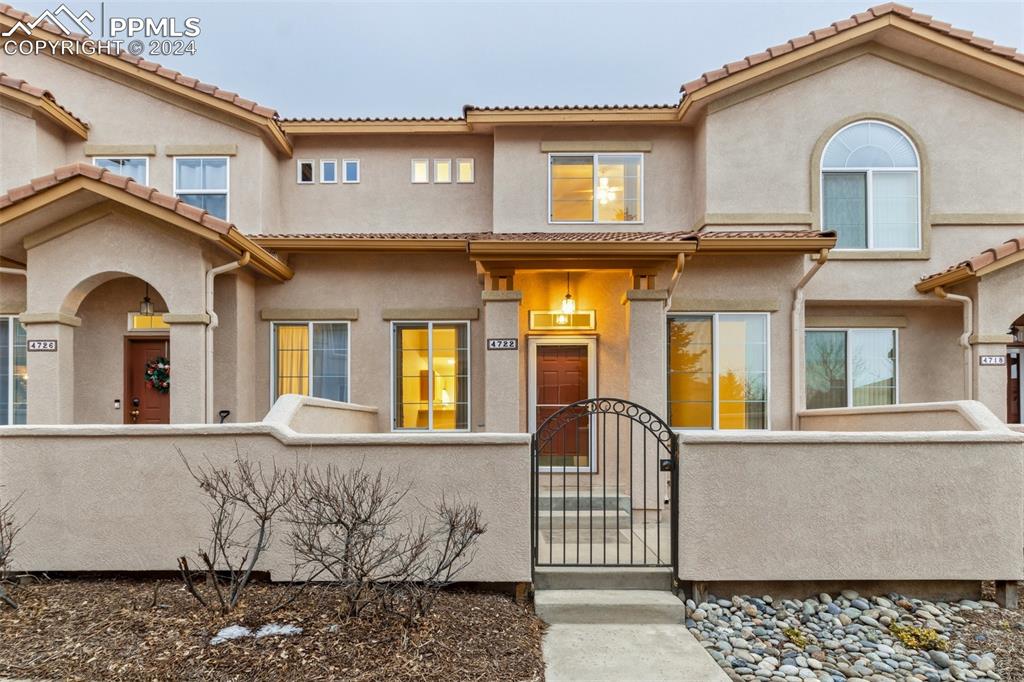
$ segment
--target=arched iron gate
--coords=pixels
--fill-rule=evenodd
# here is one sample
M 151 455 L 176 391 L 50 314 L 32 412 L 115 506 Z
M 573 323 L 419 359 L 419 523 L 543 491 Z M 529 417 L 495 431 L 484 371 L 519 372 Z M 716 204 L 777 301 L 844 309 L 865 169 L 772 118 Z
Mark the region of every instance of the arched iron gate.
M 544 420 L 532 437 L 532 542 L 534 563 L 538 566 L 677 566 L 677 504 L 673 472 L 677 470 L 679 452 L 678 437 L 664 420 L 643 406 L 624 399 L 594 398 L 566 405 Z

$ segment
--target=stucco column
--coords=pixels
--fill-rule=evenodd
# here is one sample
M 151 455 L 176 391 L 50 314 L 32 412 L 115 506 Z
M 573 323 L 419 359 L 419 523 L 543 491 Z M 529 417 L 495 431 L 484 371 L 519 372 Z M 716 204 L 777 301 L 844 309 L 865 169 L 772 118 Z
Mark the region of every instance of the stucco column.
M 972 340 L 972 353 L 974 385 L 974 398 L 983 403 L 1000 419 L 1005 422 L 1007 418 L 1007 369 L 1005 365 L 981 365 L 981 356 L 993 356 L 1006 359 L 1007 343 L 1013 339 L 1009 334 L 986 334 L 975 336 Z
M 74 366 L 74 329 L 82 324 L 79 318 L 62 313 L 25 313 L 20 318 L 26 329 L 26 336 L 31 349 L 32 342 L 55 342 L 56 350 L 30 350 L 27 354 L 27 370 L 29 378 L 27 391 L 28 405 L 27 424 L 73 424 L 75 383 Z M 43 344 L 43 348 L 48 348 L 51 344 Z
M 626 292 L 624 302 L 627 308 L 628 351 L 627 356 L 628 388 L 628 399 L 663 417 L 667 418 L 666 367 L 666 332 L 665 309 L 668 294 L 666 290 L 634 289 Z M 632 452 L 633 480 L 642 480 L 645 473 L 658 470 L 655 460 L 664 456 L 653 444 L 653 437 L 637 428 L 634 432 L 634 442 L 630 445 Z M 632 504 L 635 509 L 644 508 L 654 510 L 662 508 L 661 501 L 667 492 L 668 478 L 663 483 L 666 489 L 650 486 L 645 497 L 643 489 L 636 485 L 632 491 Z M 647 455 L 646 462 L 643 455 L 645 451 Z
M 522 350 L 518 349 L 485 350 L 485 428 L 486 432 L 515 433 L 520 432 L 520 357 Z M 521 291 L 496 291 L 486 290 L 481 293 L 484 309 L 484 326 L 486 339 L 514 339 L 519 342 L 519 317 L 522 295 Z
M 205 389 L 204 371 L 205 355 L 205 329 L 209 318 L 204 314 L 166 314 L 163 319 L 170 324 L 170 353 L 171 367 L 170 420 L 171 424 L 194 423 L 204 423 Z

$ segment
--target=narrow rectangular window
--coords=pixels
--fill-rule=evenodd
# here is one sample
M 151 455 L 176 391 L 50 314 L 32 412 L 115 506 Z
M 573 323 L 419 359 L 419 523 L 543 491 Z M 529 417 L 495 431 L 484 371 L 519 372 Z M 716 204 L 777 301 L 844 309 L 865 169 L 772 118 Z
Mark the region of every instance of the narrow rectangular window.
M 25 424 L 27 420 L 27 385 L 28 381 L 27 364 L 27 337 L 25 328 L 16 317 L 0 317 L 0 425 Z
M 296 169 L 296 180 L 298 184 L 313 184 L 315 180 L 315 162 L 310 159 L 301 159 L 297 161 Z
M 439 183 L 444 184 L 452 182 L 452 164 L 451 159 L 435 159 L 433 163 L 434 171 L 433 180 L 434 178 L 434 183 Z
M 393 424 L 395 429 L 442 430 L 469 430 L 469 328 L 466 322 L 411 322 L 393 324 L 394 397 Z
M 337 171 L 337 161 L 333 159 L 324 159 L 320 161 L 320 184 L 334 184 L 338 182 Z
M 275 323 L 273 327 L 274 400 L 285 394 L 298 394 L 344 402 L 349 402 L 349 327 L 347 322 L 299 322 L 295 323 Z
M 144 157 L 93 157 L 93 164 L 116 174 L 132 178 L 137 183 L 148 186 L 149 184 L 148 173 L 148 158 Z
M 553 223 L 635 223 L 642 222 L 642 154 L 551 154 L 549 158 L 549 221 Z
M 360 182 L 360 161 L 357 159 L 343 159 L 343 183 L 348 184 L 355 184 Z
M 806 408 L 813 409 L 897 404 L 897 333 L 895 329 L 830 329 L 826 330 L 807 330 L 805 337 L 805 364 Z
M 184 202 L 205 210 L 212 215 L 225 220 L 229 220 L 229 157 L 175 157 L 174 176 L 174 191 L 176 196 Z
M 475 166 L 473 158 L 461 158 L 456 160 L 457 183 L 475 183 Z
M 668 322 L 669 417 L 672 427 L 694 429 L 766 429 L 768 392 L 768 315 L 761 313 L 715 313 L 671 317 Z
M 423 184 L 429 182 L 429 163 L 428 159 L 413 159 L 411 169 L 411 182 L 415 184 Z

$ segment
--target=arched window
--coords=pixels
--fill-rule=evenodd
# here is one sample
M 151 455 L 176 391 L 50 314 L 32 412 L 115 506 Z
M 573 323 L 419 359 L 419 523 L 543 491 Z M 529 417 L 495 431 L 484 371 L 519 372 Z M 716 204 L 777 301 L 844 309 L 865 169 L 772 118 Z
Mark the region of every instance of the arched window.
M 908 136 L 890 124 L 878 121 L 860 121 L 842 128 L 827 142 L 821 159 L 822 229 L 835 230 L 838 235 L 837 249 L 855 249 L 916 250 L 920 248 L 920 166 L 917 151 Z

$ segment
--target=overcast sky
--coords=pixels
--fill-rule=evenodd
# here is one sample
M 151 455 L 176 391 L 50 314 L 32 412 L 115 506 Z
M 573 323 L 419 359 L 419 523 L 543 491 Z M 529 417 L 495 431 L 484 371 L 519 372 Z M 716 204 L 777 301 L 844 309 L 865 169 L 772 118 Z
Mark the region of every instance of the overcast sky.
M 459 116 L 462 105 L 658 103 L 677 102 L 679 86 L 707 71 L 865 9 L 879 0 L 856 2 L 568 2 L 105 2 L 105 16 L 200 17 L 202 31 L 195 56 L 151 58 L 161 63 L 278 109 L 283 116 Z M 1024 0 L 1001 1 L 913 2 L 914 9 L 1024 52 Z M 7 0 L 17 7 L 35 13 L 58 4 Z M 100 2 L 66 2 L 77 13 L 87 8 L 99 18 Z

